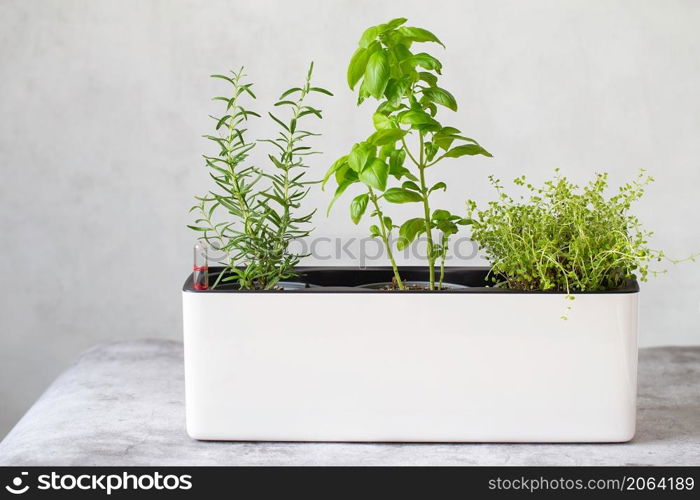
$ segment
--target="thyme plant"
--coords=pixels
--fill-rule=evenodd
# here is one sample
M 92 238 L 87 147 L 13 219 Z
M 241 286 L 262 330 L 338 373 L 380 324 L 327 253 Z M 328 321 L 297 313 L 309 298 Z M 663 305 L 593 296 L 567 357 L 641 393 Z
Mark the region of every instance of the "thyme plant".
M 398 228 L 397 250 L 403 250 L 422 234 L 426 235 L 430 290 L 441 288 L 449 236 L 456 233 L 459 224 L 467 224 L 464 219 L 444 209 L 432 209 L 430 195 L 447 188 L 444 182 L 428 183 L 427 171 L 444 159 L 476 155 L 491 156 L 476 140 L 463 136 L 456 127 L 442 125 L 437 119 L 440 106 L 456 112 L 459 107 L 453 95 L 437 84 L 443 67 L 440 61 L 428 53 L 411 50 L 414 43 L 430 42 L 444 46 L 434 34 L 422 28 L 405 26 L 406 19 L 400 18 L 367 29 L 360 39 L 358 48 L 350 60 L 347 76 L 349 88 L 358 87 L 358 106 L 370 97 L 380 102 L 373 116 L 374 132 L 366 139 L 355 144 L 349 153 L 336 160 L 325 175 L 324 184 L 333 178 L 338 185 L 328 211 L 350 185 L 361 184 L 365 190 L 350 202 L 350 216 L 357 225 L 368 209 L 376 222 L 369 227 L 371 235 L 380 239 L 385 247 L 394 272 L 394 279 L 398 288 L 405 289 L 394 256 L 392 246 L 392 232 Z M 419 216 L 409 219 L 398 225 L 384 212 L 384 202 L 393 204 L 416 203 L 419 207 Z M 443 272 L 436 281 L 436 259 L 441 259 L 440 267 Z M 402 183 L 389 188 L 390 177 Z
M 529 197 L 511 198 L 497 179 L 489 177 L 498 194 L 498 199 L 479 211 L 473 201 L 467 201 L 469 216 L 472 220 L 472 238 L 485 252 L 492 266 L 491 279 L 500 286 L 518 290 L 548 290 L 564 292 L 572 298 L 571 293 L 576 292 L 609 290 L 619 288 L 629 279 L 647 280 L 651 263 L 664 260 L 664 252 L 649 247 L 649 239 L 653 234 L 643 228 L 638 218 L 630 213 L 631 206 L 643 196 L 646 186 L 654 180 L 642 170 L 634 180 L 622 186 L 613 194 L 608 197 L 608 174 L 597 174 L 591 182 L 581 188 L 560 175 L 557 169 L 555 177 L 539 188 L 528 182 L 524 175 L 513 182 L 529 193 Z
M 269 112 L 268 116 L 280 127 L 276 138 L 258 140 L 273 145 L 273 153 L 267 155 L 270 168 L 263 170 L 248 163 L 249 155 L 258 143 L 247 141 L 245 124 L 250 117 L 261 117 L 256 113 L 245 108 L 241 102 L 243 97 L 256 98 L 249 83 L 244 83 L 243 70 L 226 75 L 211 75 L 232 85 L 231 95 L 213 98 L 224 103 L 226 108 L 222 116 L 214 118 L 218 134 L 204 136 L 216 144 L 219 151 L 217 155 L 204 157 L 210 176 L 218 188 L 201 197 L 196 197 L 198 203 L 190 210 L 198 214 L 195 224 L 188 227 L 203 234 L 199 237 L 225 256 L 219 261 L 225 268 L 214 283 L 214 288 L 222 281 L 236 281 L 241 289 L 275 289 L 279 281 L 296 276 L 295 267 L 303 256 L 289 251 L 290 242 L 309 235 L 308 225 L 315 211 L 299 214 L 301 203 L 308 193 L 311 182 L 305 181 L 306 157 L 318 153 L 305 143 L 309 137 L 320 135 L 303 129 L 300 124 L 306 116 L 322 118 L 322 111 L 306 103 L 310 93 L 332 94 L 327 90 L 311 85 L 313 62 L 309 68 L 304 85 L 284 91 L 274 107 L 286 110 L 286 119 Z M 224 212 L 227 220 L 218 222 L 215 217 Z

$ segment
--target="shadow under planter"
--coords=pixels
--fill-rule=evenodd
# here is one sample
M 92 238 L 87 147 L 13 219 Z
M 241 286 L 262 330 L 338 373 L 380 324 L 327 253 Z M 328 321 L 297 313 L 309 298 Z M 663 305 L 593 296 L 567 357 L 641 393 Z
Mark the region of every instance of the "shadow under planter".
M 393 291 L 357 288 L 364 284 L 391 280 L 391 268 L 301 267 L 299 281 L 315 287 L 266 291 L 239 290 L 231 284 L 204 291 L 195 291 L 190 275 L 183 288 L 187 431 L 192 438 L 206 440 L 323 441 L 511 442 L 621 442 L 633 439 L 636 413 L 638 283 L 630 282 L 623 288 L 602 293 L 576 293 L 572 302 L 563 293 L 514 291 L 486 286 L 487 268 L 448 268 L 444 281 L 467 287 L 436 291 Z M 428 268 L 409 267 L 401 269 L 402 279 L 424 282 Z

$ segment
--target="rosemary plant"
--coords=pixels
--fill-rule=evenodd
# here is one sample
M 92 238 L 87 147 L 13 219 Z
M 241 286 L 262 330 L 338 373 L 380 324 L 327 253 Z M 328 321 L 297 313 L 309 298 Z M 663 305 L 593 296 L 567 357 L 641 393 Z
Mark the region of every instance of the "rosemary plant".
M 350 206 L 351 219 L 357 224 L 370 206 L 370 215 L 377 220 L 370 228 L 371 236 L 380 238 L 386 248 L 398 288 L 405 289 L 392 250 L 392 231 L 398 229 L 397 249 L 403 250 L 422 234 L 426 235 L 430 290 L 440 288 L 449 239 L 466 220 L 445 210 L 431 208 L 430 195 L 447 188 L 445 182 L 428 183 L 427 171 L 446 158 L 457 158 L 467 155 L 492 156 L 473 139 L 463 136 L 457 128 L 442 125 L 436 118 L 440 106 L 456 112 L 458 105 L 453 95 L 437 84 L 443 66 L 439 60 L 425 52 L 413 53 L 411 49 L 414 43 L 432 42 L 444 46 L 434 34 L 422 28 L 403 26 L 407 19 L 399 18 L 386 23 L 368 28 L 362 36 L 348 67 L 348 84 L 352 90 L 359 82 L 358 105 L 370 97 L 381 101 L 372 118 L 375 130 L 367 139 L 354 145 L 349 153 L 335 161 L 324 178 L 324 185 L 332 176 L 338 185 L 329 208 L 353 184 L 363 184 L 365 192 L 355 197 Z M 419 203 L 420 215 L 397 225 L 384 213 L 383 202 L 398 204 Z M 390 176 L 403 183 L 398 186 L 388 187 Z M 441 277 L 436 278 L 436 262 L 440 258 Z M 439 241 L 434 232 L 441 234 Z
M 263 170 L 248 164 L 248 156 L 258 143 L 246 140 L 245 122 L 252 116 L 261 117 L 256 113 L 247 109 L 241 103 L 242 97 L 256 98 L 249 83 L 244 83 L 243 70 L 227 75 L 211 75 L 232 85 L 231 96 L 213 98 L 226 104 L 225 113 L 220 117 L 214 117 L 218 134 L 204 136 L 216 144 L 219 150 L 216 156 L 203 156 L 210 175 L 218 189 L 196 198 L 199 202 L 190 210 L 198 214 L 195 224 L 188 227 L 203 234 L 199 237 L 224 255 L 219 261 L 225 269 L 214 282 L 213 288 L 221 282 L 236 281 L 241 289 L 274 289 L 280 281 L 296 276 L 294 269 L 303 255 L 289 251 L 291 242 L 309 235 L 308 225 L 314 212 L 299 214 L 301 204 L 313 182 L 305 181 L 306 157 L 318 153 L 305 143 L 308 138 L 319 135 L 303 129 L 299 126 L 305 116 L 322 117 L 322 111 L 305 103 L 311 93 L 333 94 L 323 88 L 311 86 L 313 63 L 309 67 L 304 85 L 286 90 L 274 105 L 288 111 L 285 119 L 270 112 L 269 116 L 280 128 L 277 138 L 257 141 L 274 145 L 273 153 L 266 155 L 270 162 L 270 168 Z M 215 216 L 224 211 L 228 220 L 217 222 Z

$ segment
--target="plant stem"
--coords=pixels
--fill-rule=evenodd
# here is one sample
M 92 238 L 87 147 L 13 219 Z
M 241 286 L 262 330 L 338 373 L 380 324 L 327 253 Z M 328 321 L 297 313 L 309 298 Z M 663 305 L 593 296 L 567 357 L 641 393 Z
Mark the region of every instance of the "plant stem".
M 384 221 L 384 216 L 379 206 L 377 197 L 371 187 L 369 189 L 369 196 L 374 206 L 377 216 L 379 219 L 379 225 L 381 232 L 381 238 L 387 250 L 387 254 L 391 263 L 397 285 L 400 290 L 404 290 L 405 288 L 402 281 L 393 255 Z
M 244 233 L 252 239 L 254 236 L 252 226 L 252 217 L 251 210 L 242 187 L 238 172 L 236 171 L 237 161 L 234 156 L 233 151 L 235 147 L 234 140 L 237 140 L 239 146 L 245 146 L 246 144 L 241 134 L 236 134 L 236 125 L 232 117 L 227 121 L 227 130 L 225 158 L 228 169 L 230 174 L 234 197 L 242 214 Z M 238 92 L 243 69 L 234 75 L 234 96 L 232 104 L 230 106 L 232 115 L 239 108 L 238 101 L 241 92 Z M 229 258 L 228 268 L 232 269 L 235 265 L 233 259 Z M 239 281 L 240 288 L 249 288 L 249 284 Z
M 286 143 L 286 147 L 281 157 L 281 163 L 284 167 L 283 172 L 284 182 L 283 199 L 284 203 L 283 208 L 283 212 L 277 232 L 274 253 L 277 259 L 284 251 L 287 245 L 286 238 L 287 232 L 291 223 L 291 218 L 290 207 L 293 203 L 290 197 L 290 171 L 292 167 L 295 142 L 296 142 L 295 133 L 290 131 Z M 296 122 L 300 116 L 302 103 L 308 92 L 310 82 L 308 77 L 306 83 L 293 107 L 293 113 L 292 122 Z M 279 281 L 281 272 L 277 276 L 273 281 Z M 282 273 L 287 273 L 289 269 L 281 269 Z
M 443 286 L 445 268 L 444 263 L 445 263 L 444 259 L 442 259 L 440 265 L 440 269 L 439 284 L 438 289 L 442 290 Z
M 426 185 L 424 171 L 426 167 L 425 160 L 423 132 L 420 135 L 420 153 L 418 166 L 420 177 L 420 185 L 423 202 L 425 226 L 427 241 L 427 257 L 429 268 L 429 290 L 435 290 L 435 258 L 433 250 L 434 246 L 432 235 L 432 231 L 430 219 L 430 209 L 428 196 L 428 189 Z
M 441 241 L 441 258 L 440 267 L 439 284 L 438 289 L 442 291 L 444 278 L 445 270 L 445 263 L 447 251 L 447 247 L 448 241 L 447 237 L 443 234 Z
M 405 138 L 402 137 L 401 140 L 403 148 L 403 149 L 407 154 L 407 155 L 413 162 L 416 166 L 420 167 L 420 165 L 419 161 L 415 159 L 407 145 Z

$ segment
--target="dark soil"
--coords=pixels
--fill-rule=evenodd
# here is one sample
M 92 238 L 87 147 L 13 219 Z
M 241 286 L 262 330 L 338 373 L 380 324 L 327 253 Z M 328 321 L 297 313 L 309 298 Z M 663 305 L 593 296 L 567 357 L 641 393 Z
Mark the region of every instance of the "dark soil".
M 404 285 L 404 291 L 427 291 L 431 289 L 428 286 L 420 285 Z M 392 280 L 391 285 L 387 285 L 379 289 L 381 290 L 394 291 L 400 290 L 397 284 L 395 276 Z M 436 287 L 433 291 L 443 290 L 447 290 L 447 288 L 443 286 L 442 288 L 438 288 L 438 286 L 436 283 Z

